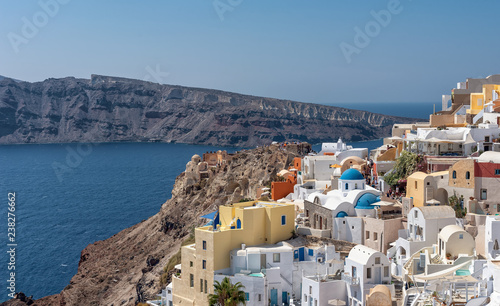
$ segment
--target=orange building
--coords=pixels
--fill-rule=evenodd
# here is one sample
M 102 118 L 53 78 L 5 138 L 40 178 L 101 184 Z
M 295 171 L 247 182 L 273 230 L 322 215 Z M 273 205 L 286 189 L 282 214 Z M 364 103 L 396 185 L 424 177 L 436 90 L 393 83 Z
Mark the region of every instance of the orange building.
M 293 166 L 288 169 L 294 175 L 286 175 L 286 181 L 282 182 L 271 182 L 271 198 L 275 201 L 285 197 L 289 194 L 294 192 L 294 187 L 297 182 L 297 174 L 301 169 L 301 163 L 302 159 L 296 156 L 293 161 Z

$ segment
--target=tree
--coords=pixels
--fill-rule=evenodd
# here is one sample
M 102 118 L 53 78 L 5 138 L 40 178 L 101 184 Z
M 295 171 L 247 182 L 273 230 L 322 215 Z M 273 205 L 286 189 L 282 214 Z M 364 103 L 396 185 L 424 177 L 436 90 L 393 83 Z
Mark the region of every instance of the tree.
M 243 292 L 244 286 L 239 282 L 232 284 L 227 276 L 221 282 L 215 281 L 214 286 L 214 294 L 209 294 L 209 306 L 235 306 L 241 303 L 241 304 L 246 305 L 246 296 L 244 290 Z
M 424 170 L 423 164 L 424 162 L 423 156 L 410 152 L 406 151 L 402 151 L 402 152 L 397 160 L 393 170 L 389 172 L 384 176 L 384 180 L 388 185 L 393 186 L 398 185 L 401 181 L 405 181 L 409 175 L 415 172 Z

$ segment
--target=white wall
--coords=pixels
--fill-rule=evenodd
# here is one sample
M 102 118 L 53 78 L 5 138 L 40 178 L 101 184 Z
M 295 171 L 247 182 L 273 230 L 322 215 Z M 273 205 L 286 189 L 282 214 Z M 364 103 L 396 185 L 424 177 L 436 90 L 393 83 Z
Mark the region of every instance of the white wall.
M 315 300 L 317 301 L 317 305 L 328 305 L 328 301 L 334 299 L 339 299 L 343 301 L 347 301 L 346 283 L 342 280 L 338 280 L 322 282 L 318 282 L 316 277 L 303 277 L 302 282 L 302 290 L 301 299 L 304 306 L 310 305 L 310 300 L 312 300 L 312 305 L 316 305 Z
M 332 236 L 335 239 L 347 241 L 359 244 L 362 244 L 363 240 L 363 222 L 362 218 L 352 217 L 345 217 L 343 218 L 334 218 L 335 229 L 333 229 Z

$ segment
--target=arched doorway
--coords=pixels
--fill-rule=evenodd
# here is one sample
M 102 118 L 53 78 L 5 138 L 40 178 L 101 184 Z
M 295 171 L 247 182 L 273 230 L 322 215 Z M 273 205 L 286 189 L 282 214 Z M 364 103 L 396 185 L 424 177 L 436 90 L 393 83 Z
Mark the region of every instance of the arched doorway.
M 435 199 L 439 201 L 440 203 L 440 205 L 448 205 L 448 192 L 444 188 L 440 188 L 436 191 L 435 195 Z

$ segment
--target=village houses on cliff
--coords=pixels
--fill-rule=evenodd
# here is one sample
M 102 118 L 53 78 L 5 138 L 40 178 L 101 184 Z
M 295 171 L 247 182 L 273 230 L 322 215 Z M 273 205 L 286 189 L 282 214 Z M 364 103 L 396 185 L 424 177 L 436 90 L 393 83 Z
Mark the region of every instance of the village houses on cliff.
M 442 111 L 431 113 L 429 121 L 394 125 L 391 136 L 385 139 L 382 146 L 374 150 L 354 148 L 341 141 L 323 144 L 319 153 L 302 150 L 302 157 L 295 157 L 285 169 L 277 169 L 275 179 L 268 185 L 259 186 L 255 200 L 227 204 L 204 216 L 207 225 L 195 228 L 195 243 L 181 247 L 181 263 L 158 301 L 149 303 L 165 305 L 207 305 L 209 294 L 214 294 L 214 282 L 228 278 L 232 283 L 241 282 L 247 305 L 410 305 L 496 305 L 500 305 L 500 114 L 500 74 L 481 79 L 467 79 L 442 98 Z M 194 157 L 200 180 L 209 178 L 213 167 L 222 167 L 230 161 L 232 155 L 219 151 Z M 402 159 L 412 166 L 411 171 L 402 177 Z M 285 143 L 271 145 L 287 151 Z

